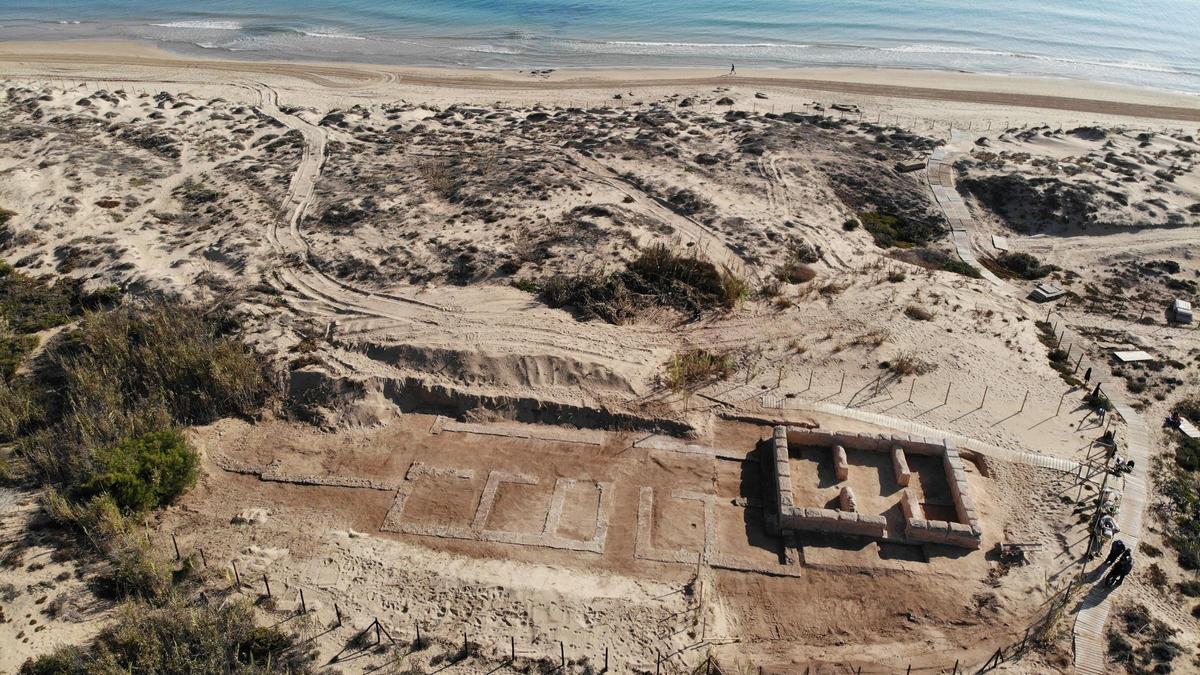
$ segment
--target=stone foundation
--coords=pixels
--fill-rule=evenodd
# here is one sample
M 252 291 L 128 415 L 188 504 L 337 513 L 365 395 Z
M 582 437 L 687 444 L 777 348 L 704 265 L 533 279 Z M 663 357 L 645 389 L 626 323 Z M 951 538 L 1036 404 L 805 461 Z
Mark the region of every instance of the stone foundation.
M 850 486 L 842 486 L 839 496 L 840 510 L 804 507 L 795 505 L 790 476 L 789 445 L 830 447 L 837 481 L 846 481 L 850 471 L 846 449 L 891 453 L 896 482 L 904 488 L 901 501 L 905 521 L 904 538 L 913 543 L 936 543 L 976 549 L 981 546 L 982 532 L 978 512 L 971 496 L 962 459 L 956 447 L 949 441 L 902 435 L 878 435 L 845 433 L 776 426 L 773 431 L 772 448 L 776 493 L 774 508 L 776 518 L 770 518 L 783 533 L 792 530 L 837 533 L 885 539 L 889 538 L 885 516 L 860 514 Z M 928 520 L 914 494 L 908 488 L 912 478 L 905 453 L 941 457 L 956 511 L 956 521 Z

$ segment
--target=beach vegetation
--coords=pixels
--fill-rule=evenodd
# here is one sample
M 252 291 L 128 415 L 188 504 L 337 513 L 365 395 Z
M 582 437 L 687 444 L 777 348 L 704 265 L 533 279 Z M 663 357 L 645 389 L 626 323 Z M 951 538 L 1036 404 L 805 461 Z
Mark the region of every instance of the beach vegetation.
M 574 275 L 558 275 L 543 282 L 538 289 L 542 298 L 549 306 L 571 308 L 583 319 L 599 319 L 616 324 L 629 323 L 649 306 L 666 307 L 689 313 L 696 317 L 706 312 L 733 310 L 752 293 L 750 283 L 726 270 L 719 270 L 716 265 L 694 253 L 677 252 L 664 244 L 657 244 L 645 250 L 622 271 L 609 273 L 593 272 Z
M 997 256 L 996 260 L 1000 267 L 1009 273 L 1024 279 L 1031 280 L 1042 278 L 1058 268 L 1054 266 L 1042 263 L 1037 257 L 1027 253 L 1006 251 Z
M 176 303 L 165 302 L 135 307 L 129 306 L 84 315 L 76 327 L 51 342 L 27 380 L 10 388 L 30 393 L 33 398 L 25 407 L 8 406 L 28 413 L 8 426 L 17 431 L 16 454 L 33 480 L 74 492 L 122 461 L 138 456 L 174 465 L 139 469 L 144 475 L 173 476 L 186 453 L 176 447 L 178 438 L 167 431 L 178 426 L 207 423 L 224 416 L 253 414 L 266 399 L 271 386 L 257 357 L 236 338 L 218 315 L 198 313 Z M 167 482 L 147 489 L 157 497 L 164 497 Z M 158 431 L 164 436 L 145 436 Z
M 193 605 L 179 597 L 161 606 L 146 602 L 131 602 L 120 608 L 115 623 L 102 631 L 88 647 L 62 647 L 35 660 L 28 660 L 19 671 L 21 675 L 75 675 L 128 672 L 159 674 L 174 673 L 225 674 L 312 673 L 316 651 L 280 626 L 257 626 L 253 607 L 248 600 L 230 602 L 221 606 Z
M 904 376 L 922 375 L 930 373 L 937 368 L 937 364 L 921 359 L 918 355 L 913 352 L 904 352 L 888 363 L 888 368 L 897 375 Z
M 193 206 L 197 206 L 214 202 L 222 198 L 224 194 L 202 182 L 188 178 L 178 189 L 179 197 L 186 203 Z
M 670 389 L 677 392 L 695 389 L 706 384 L 726 379 L 731 376 L 735 368 L 735 363 L 732 354 L 720 354 L 701 349 L 674 355 L 666 366 L 665 384 Z
M 972 278 L 981 278 L 981 272 L 973 266 L 942 250 L 926 247 L 915 247 L 896 251 L 891 256 L 897 259 L 925 269 L 951 272 Z
M 1075 366 L 1071 363 L 1068 352 L 1061 349 L 1055 334 L 1055 329 L 1053 325 L 1044 321 L 1038 321 L 1035 325 L 1038 331 L 1039 341 L 1047 348 L 1047 359 L 1051 368 L 1058 372 L 1061 379 L 1070 386 L 1079 386 L 1083 383 L 1075 374 Z
M 871 211 L 857 214 L 863 228 L 871 234 L 878 246 L 885 248 L 909 248 L 926 245 L 944 235 L 944 229 L 934 223 L 891 214 Z
M 933 319 L 935 315 L 930 309 L 918 304 L 909 304 L 904 311 L 905 315 L 911 319 L 921 321 L 929 321 Z
M 1108 640 L 1107 649 L 1109 658 L 1130 673 L 1168 673 L 1173 671 L 1172 663 L 1184 653 L 1184 648 L 1175 639 L 1179 632 L 1154 616 L 1153 612 L 1144 605 L 1138 604 L 1124 607 L 1118 611 L 1107 634 Z
M 195 483 L 198 471 L 199 456 L 189 445 L 184 435 L 176 428 L 152 432 L 94 451 L 92 455 L 93 473 L 78 489 L 81 496 L 109 495 L 122 510 L 133 513 L 148 511 L 171 503 Z

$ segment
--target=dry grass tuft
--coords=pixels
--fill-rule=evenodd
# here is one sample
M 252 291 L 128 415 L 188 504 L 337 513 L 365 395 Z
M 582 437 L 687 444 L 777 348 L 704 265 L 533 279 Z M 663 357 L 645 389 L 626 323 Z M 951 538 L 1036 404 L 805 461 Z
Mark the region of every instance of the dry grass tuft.
M 904 311 L 905 315 L 914 320 L 929 321 L 933 319 L 935 315 L 932 311 L 921 305 L 917 304 L 909 304 Z
M 735 367 L 733 356 L 729 354 L 716 354 L 703 350 L 695 350 L 676 355 L 668 363 L 665 381 L 666 386 L 674 391 L 682 391 L 694 389 L 705 384 L 725 379 L 732 375 Z

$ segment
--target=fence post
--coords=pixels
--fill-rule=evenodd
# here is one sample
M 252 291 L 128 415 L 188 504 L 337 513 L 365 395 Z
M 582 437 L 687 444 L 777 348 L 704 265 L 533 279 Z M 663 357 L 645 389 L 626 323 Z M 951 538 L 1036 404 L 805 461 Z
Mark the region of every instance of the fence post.
M 241 585 L 240 579 L 240 575 L 236 564 L 236 560 L 231 561 L 233 570 L 235 575 L 235 579 L 236 587 L 240 589 Z
M 562 671 L 565 672 L 566 661 L 565 660 L 565 647 L 564 642 L 560 640 L 560 662 Z
M 172 532 L 171 536 L 175 552 L 175 556 L 176 560 L 180 560 L 181 556 L 178 544 L 175 533 Z
M 510 662 L 515 660 L 515 637 L 510 635 Z M 606 655 L 607 653 L 607 647 L 606 649 Z
M 267 597 L 270 598 L 272 597 L 271 588 L 270 590 L 269 580 L 265 572 L 263 575 L 263 579 L 266 591 Z
M 340 609 L 336 603 L 334 605 L 336 618 L 336 622 L 338 627 L 342 627 L 342 618 L 341 614 Z
M 302 587 L 299 591 L 300 599 L 301 601 L 302 613 L 307 613 L 306 601 L 304 595 Z
M 204 569 L 205 568 L 207 568 L 207 563 L 205 554 L 203 549 L 201 548 L 199 552 Z

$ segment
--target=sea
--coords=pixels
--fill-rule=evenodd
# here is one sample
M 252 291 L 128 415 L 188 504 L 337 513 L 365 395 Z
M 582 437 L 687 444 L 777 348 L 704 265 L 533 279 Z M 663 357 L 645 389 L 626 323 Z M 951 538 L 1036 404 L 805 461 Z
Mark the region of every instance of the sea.
M 584 0 L 104 0 L 6 0 L 0 4 L 0 39 L 133 38 L 186 54 L 255 59 L 350 61 L 398 65 L 512 69 L 655 67 L 774 68 L 849 66 L 944 70 L 1073 78 L 1200 94 L 1200 0 Z

